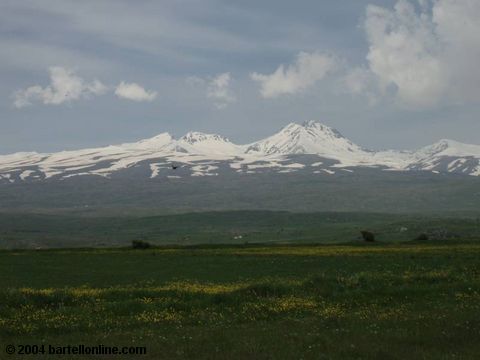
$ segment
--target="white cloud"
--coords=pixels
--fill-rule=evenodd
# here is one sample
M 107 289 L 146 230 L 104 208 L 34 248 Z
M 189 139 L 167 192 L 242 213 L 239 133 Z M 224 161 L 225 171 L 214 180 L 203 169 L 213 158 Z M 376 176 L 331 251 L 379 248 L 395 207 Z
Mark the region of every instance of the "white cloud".
M 201 89 L 206 92 L 206 97 L 212 101 L 214 106 L 218 109 L 222 109 L 226 108 L 230 104 L 236 102 L 236 97 L 230 86 L 232 78 L 229 72 L 218 74 L 212 77 L 203 78 L 196 76 L 191 76 L 186 79 L 186 83 L 191 87 L 196 87 Z
M 432 10 L 433 16 L 433 21 L 436 25 L 436 32 L 442 43 L 444 44 L 445 50 L 442 55 L 442 61 L 448 68 L 450 80 L 449 85 L 451 95 L 456 102 L 471 101 L 480 101 L 480 74 L 478 67 L 480 56 L 480 2 L 476 0 L 438 0 Z
M 95 95 L 101 95 L 112 89 L 108 87 L 98 80 L 94 80 L 90 82 L 85 82 L 81 77 L 77 76 L 73 70 L 67 68 L 55 66 L 49 68 L 50 76 L 50 84 L 44 88 L 39 85 L 31 86 L 25 89 L 19 90 L 13 93 L 15 107 L 20 108 L 31 105 L 35 101 L 45 104 L 57 105 L 79 99 L 84 98 L 88 98 Z M 147 91 L 141 86 L 135 83 L 127 83 L 122 81 L 115 89 L 115 93 L 118 97 L 136 101 L 152 101 L 157 97 L 157 92 L 153 91 Z
M 20 108 L 31 105 L 33 101 L 38 101 L 44 104 L 58 105 L 62 103 L 89 97 L 95 95 L 99 95 L 103 94 L 107 91 L 107 87 L 97 80 L 87 83 L 80 77 L 76 75 L 73 70 L 62 67 L 55 66 L 49 68 L 50 76 L 50 84 L 44 88 L 39 85 L 35 85 L 22 90 L 19 90 L 14 93 L 14 106 Z
M 115 93 L 118 97 L 130 100 L 139 102 L 146 101 L 153 101 L 157 95 L 157 91 L 146 91 L 143 87 L 136 83 L 127 83 L 122 81 L 115 89 Z
M 392 86 L 396 89 L 396 98 L 400 104 L 413 108 L 432 107 L 444 101 L 459 103 L 470 101 L 479 101 L 480 74 L 477 69 L 480 56 L 480 22 L 480 2 L 476 0 L 454 0 L 420 1 L 421 12 L 417 12 L 414 4 L 406 0 L 399 0 L 392 9 L 371 5 L 367 7 L 365 30 L 370 44 L 367 59 L 371 73 L 376 76 L 381 90 L 385 95 Z
M 297 57 L 295 63 L 285 68 L 284 65 L 280 65 L 274 73 L 267 75 L 256 73 L 251 73 L 251 78 L 260 84 L 260 92 L 263 98 L 273 98 L 285 94 L 294 94 L 303 91 L 335 70 L 337 66 L 337 60 L 331 55 L 316 52 L 310 53 L 304 52 L 300 52 Z
M 376 82 L 374 76 L 368 69 L 358 67 L 350 70 L 341 80 L 341 84 L 344 91 L 351 94 L 357 95 L 361 95 L 366 97 L 370 106 L 377 104 L 378 98 L 376 92 Z
M 235 102 L 236 98 L 230 88 L 230 84 L 231 78 L 230 73 L 225 73 L 219 74 L 211 79 L 207 83 L 207 97 L 213 100 L 214 106 L 219 109 L 223 109 L 231 103 Z
M 355 68 L 346 74 L 343 80 L 346 87 L 351 93 L 355 94 L 359 94 L 366 90 L 368 87 L 369 80 L 370 78 L 368 70 L 360 68 Z

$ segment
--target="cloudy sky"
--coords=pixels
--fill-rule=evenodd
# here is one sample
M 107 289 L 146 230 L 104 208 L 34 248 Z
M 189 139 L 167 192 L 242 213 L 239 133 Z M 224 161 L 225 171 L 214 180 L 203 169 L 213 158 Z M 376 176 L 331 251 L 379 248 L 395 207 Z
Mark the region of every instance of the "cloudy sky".
M 317 120 L 334 127 L 358 144 L 370 148 L 416 148 L 446 137 L 480 145 L 480 0 L 241 0 L 140 0 L 136 1 L 118 0 L 0 0 L 0 154 L 21 151 L 53 151 L 133 141 L 167 131 L 178 137 L 190 130 L 221 133 L 237 143 L 246 143 L 271 134 L 289 122 Z

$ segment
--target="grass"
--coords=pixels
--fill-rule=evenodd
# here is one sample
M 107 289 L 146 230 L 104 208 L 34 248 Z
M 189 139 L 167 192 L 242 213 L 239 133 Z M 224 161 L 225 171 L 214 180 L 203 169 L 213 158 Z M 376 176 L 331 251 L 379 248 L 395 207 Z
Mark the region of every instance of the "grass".
M 369 230 L 374 232 L 377 239 L 381 241 L 405 241 L 414 239 L 421 233 L 442 229 L 465 239 L 476 238 L 480 235 L 480 222 L 478 214 L 467 214 L 451 216 L 443 214 L 392 214 L 340 212 L 297 213 L 265 211 L 227 211 L 147 216 L 144 214 L 84 216 L 77 214 L 0 213 L 0 248 L 14 248 L 101 247 L 127 246 L 134 240 L 140 240 L 159 245 L 229 244 L 258 243 L 310 243 L 314 242 L 329 243 L 352 241 L 359 237 L 361 230 Z
M 159 248 L 143 250 L 110 249 L 13 250 L 0 252 L 0 344 L 90 344 L 147 346 L 147 359 L 288 359 L 292 358 L 315 359 L 476 359 L 480 351 L 480 262 L 480 242 L 446 241 L 440 242 L 335 245 L 219 246 L 180 248 Z

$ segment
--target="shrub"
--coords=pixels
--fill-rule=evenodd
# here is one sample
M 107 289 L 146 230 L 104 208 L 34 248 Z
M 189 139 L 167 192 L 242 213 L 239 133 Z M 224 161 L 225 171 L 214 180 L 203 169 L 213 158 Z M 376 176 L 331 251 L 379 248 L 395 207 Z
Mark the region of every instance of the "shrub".
M 364 230 L 362 230 L 361 233 L 363 240 L 367 242 L 374 242 L 375 240 L 375 236 L 372 232 Z
M 429 238 L 429 237 L 426 233 L 422 233 L 418 235 L 415 239 L 416 240 L 422 240 L 422 241 L 430 239 Z
M 133 240 L 132 243 L 132 248 L 135 249 L 147 249 L 151 247 L 151 244 L 145 241 L 139 240 Z

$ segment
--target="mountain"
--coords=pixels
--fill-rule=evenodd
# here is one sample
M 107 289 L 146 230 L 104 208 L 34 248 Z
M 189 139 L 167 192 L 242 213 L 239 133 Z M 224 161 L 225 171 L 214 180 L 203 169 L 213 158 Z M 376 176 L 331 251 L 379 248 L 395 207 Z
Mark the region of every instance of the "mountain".
M 362 168 L 376 169 L 382 171 L 427 171 L 431 173 L 447 173 L 480 176 L 480 146 L 464 144 L 451 140 L 441 140 L 434 144 L 415 151 L 373 151 L 364 149 L 343 136 L 336 130 L 317 122 L 309 121 L 302 124 L 291 123 L 272 136 L 247 145 L 237 145 L 221 135 L 190 132 L 177 140 L 166 132 L 137 142 L 73 151 L 63 151 L 55 153 L 18 153 L 0 156 L 0 183 L 35 182 L 46 180 L 65 180 L 80 176 L 99 176 L 110 178 L 121 175 L 123 171 L 135 169 L 137 176 L 148 178 L 165 178 L 169 179 L 204 176 L 216 176 L 229 174 L 248 175 L 267 173 L 304 173 L 330 176 L 340 172 L 357 172 Z M 177 170 L 171 168 L 174 164 Z
M 336 156 L 340 153 L 346 152 L 351 154 L 361 152 L 362 149 L 344 137 L 336 130 L 317 122 L 309 121 L 301 124 L 292 123 L 286 126 L 277 133 L 267 138 L 254 143 L 247 146 L 246 153 L 275 154 L 317 154 L 327 157 L 332 156 Z
M 190 132 L 179 139 L 178 144 L 184 148 L 189 154 L 203 154 L 207 155 L 212 154 L 230 154 L 234 155 L 243 153 L 243 147 L 232 143 L 228 138 L 215 134 L 207 134 L 199 132 Z
M 413 154 L 413 161 L 404 168 L 410 170 L 427 170 L 441 173 L 445 172 L 466 174 L 476 176 L 480 176 L 480 146 L 476 145 L 466 144 L 451 140 L 443 139 L 438 142 L 429 146 L 424 147 Z
M 336 130 L 317 122 L 309 121 L 301 125 L 294 123 L 289 124 L 277 133 L 267 138 L 254 143 L 247 146 L 246 153 L 253 154 L 264 155 L 281 154 L 285 155 L 294 154 L 314 154 L 331 159 L 351 161 L 360 157 L 367 157 L 369 154 L 352 142 L 344 137 Z

